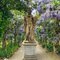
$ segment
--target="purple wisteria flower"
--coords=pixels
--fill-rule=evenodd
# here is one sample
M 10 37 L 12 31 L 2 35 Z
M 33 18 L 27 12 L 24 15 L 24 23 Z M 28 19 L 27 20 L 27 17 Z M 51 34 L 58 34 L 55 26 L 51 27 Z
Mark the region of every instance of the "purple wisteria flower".
M 49 9 L 47 9 L 45 13 L 45 15 L 46 19 L 50 18 L 51 13 Z
M 35 2 L 39 3 L 43 1 L 41 0 L 35 0 Z
M 46 4 L 46 8 L 49 9 L 53 9 L 53 5 L 49 3 L 50 4 Z
M 60 20 L 60 12 L 59 10 L 56 17 Z
M 45 13 L 41 14 L 40 20 L 41 19 L 43 22 L 45 19 Z
M 19 30 L 20 33 L 23 33 L 24 32 L 24 28 L 22 24 Z
M 50 18 L 50 13 L 52 13 L 48 10 L 46 10 L 46 12 L 42 14 L 41 13 L 41 18 L 40 19 L 44 21 L 45 20 L 49 18 Z
M 57 12 L 56 11 L 52 11 L 52 17 L 55 18 L 56 18 L 57 14 Z
M 40 5 L 37 6 L 37 10 L 40 14 L 42 11 L 42 6 Z
M 48 3 L 52 1 L 53 0 L 42 0 L 43 3 Z

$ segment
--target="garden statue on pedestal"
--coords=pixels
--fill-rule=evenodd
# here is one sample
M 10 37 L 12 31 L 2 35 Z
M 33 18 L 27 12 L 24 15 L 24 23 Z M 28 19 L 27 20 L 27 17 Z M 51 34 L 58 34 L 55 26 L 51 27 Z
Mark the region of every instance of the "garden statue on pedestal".
M 26 12 L 28 12 L 27 16 L 24 17 L 24 28 L 26 36 L 24 37 L 26 37 L 25 40 L 24 45 L 23 43 L 24 47 L 24 59 L 22 60 L 37 60 L 36 55 L 36 51 L 35 53 L 36 48 L 36 44 L 34 34 L 34 30 L 36 22 L 36 17 L 33 17 L 31 14 L 31 10 L 30 9 Z

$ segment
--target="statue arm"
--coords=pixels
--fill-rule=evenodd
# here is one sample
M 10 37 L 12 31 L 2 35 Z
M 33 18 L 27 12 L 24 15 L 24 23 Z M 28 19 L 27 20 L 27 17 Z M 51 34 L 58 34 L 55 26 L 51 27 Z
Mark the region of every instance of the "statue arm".
M 36 24 L 37 18 L 36 17 L 32 17 L 32 22 L 34 27 Z

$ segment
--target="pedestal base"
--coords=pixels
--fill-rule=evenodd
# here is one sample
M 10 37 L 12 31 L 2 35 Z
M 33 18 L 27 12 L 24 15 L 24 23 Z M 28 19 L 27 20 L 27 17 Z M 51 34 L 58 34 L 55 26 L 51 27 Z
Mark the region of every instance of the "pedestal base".
M 24 44 L 24 59 L 22 60 L 37 60 L 36 53 L 36 43 L 35 42 L 31 43 L 28 42 L 24 42 L 23 46 Z
M 37 60 L 37 57 L 34 55 L 28 55 L 30 56 L 27 55 L 23 57 L 25 58 L 22 60 Z

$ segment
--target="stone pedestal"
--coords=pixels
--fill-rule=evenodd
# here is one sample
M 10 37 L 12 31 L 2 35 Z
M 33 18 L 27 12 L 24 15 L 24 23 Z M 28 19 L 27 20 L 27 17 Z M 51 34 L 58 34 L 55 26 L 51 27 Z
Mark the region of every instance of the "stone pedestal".
M 36 53 L 36 43 L 34 42 L 28 43 L 30 42 L 24 42 L 23 46 L 24 44 L 24 59 L 22 60 L 37 60 Z

